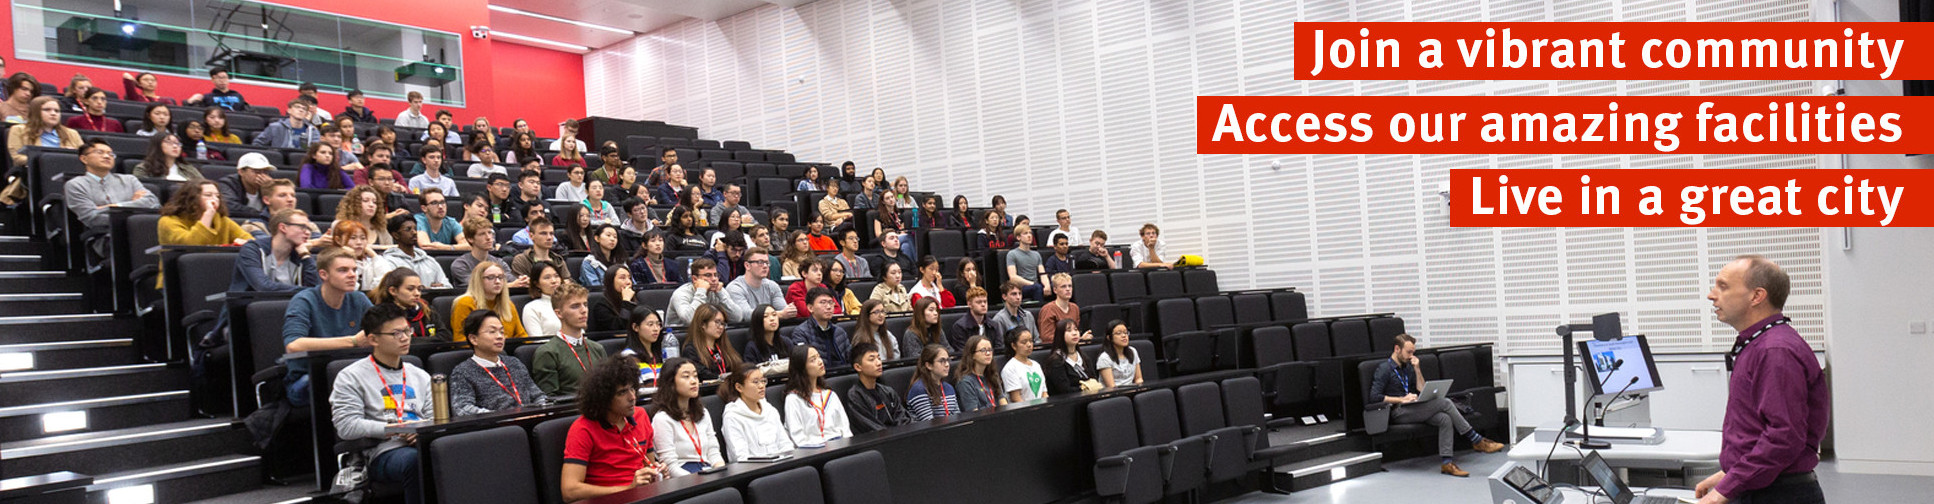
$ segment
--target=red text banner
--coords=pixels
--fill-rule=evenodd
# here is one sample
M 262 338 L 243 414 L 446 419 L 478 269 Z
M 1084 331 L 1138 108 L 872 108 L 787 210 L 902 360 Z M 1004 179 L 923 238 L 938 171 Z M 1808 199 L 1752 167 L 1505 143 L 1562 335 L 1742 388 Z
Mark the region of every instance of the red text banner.
M 1934 227 L 1934 171 L 1902 169 L 1837 170 L 1789 169 L 1452 169 L 1449 176 L 1450 224 L 1456 227 Z

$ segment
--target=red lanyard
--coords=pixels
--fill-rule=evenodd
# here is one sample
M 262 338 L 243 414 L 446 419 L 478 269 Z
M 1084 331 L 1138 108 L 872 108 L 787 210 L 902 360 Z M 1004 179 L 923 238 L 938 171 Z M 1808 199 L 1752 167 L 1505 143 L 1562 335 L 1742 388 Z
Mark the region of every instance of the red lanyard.
M 390 400 L 393 404 L 395 412 L 399 422 L 404 419 L 404 400 L 407 396 L 407 371 L 403 375 L 403 379 L 402 383 L 404 391 L 402 394 L 392 393 L 387 381 L 383 376 L 383 371 L 375 359 L 373 354 L 370 359 L 379 379 L 383 386 L 383 392 L 386 398 Z
M 491 371 L 489 367 L 483 367 L 486 374 L 502 389 L 508 394 L 512 395 L 519 407 L 523 405 L 521 398 L 521 393 L 516 387 L 507 387 L 494 376 L 494 372 Z M 514 378 L 508 369 L 507 365 L 500 363 L 499 365 L 504 367 L 506 371 L 506 379 L 512 381 L 512 385 L 515 385 Z
M 710 356 L 714 365 L 719 371 L 722 374 L 730 373 L 731 371 L 723 360 L 718 344 L 715 342 L 710 349 Z
M 588 366 L 585 362 L 579 355 L 575 348 L 564 335 L 561 334 L 557 337 L 564 342 L 568 350 L 573 354 L 574 358 L 580 364 L 581 370 L 588 371 Z
M 816 413 L 819 432 L 823 440 L 825 433 L 824 422 L 825 424 L 825 408 L 830 403 L 831 391 L 820 391 L 822 400 L 816 402 L 810 399 L 808 401 L 809 405 L 814 409 Z
M 698 457 L 700 462 L 704 462 L 703 446 L 695 435 L 694 431 L 695 427 L 691 421 L 682 421 L 681 424 L 692 444 L 694 450 Z
M 995 405 L 995 395 L 993 391 L 989 389 L 987 383 L 978 375 L 971 375 L 975 380 L 977 385 L 987 397 L 987 404 L 991 406 Z

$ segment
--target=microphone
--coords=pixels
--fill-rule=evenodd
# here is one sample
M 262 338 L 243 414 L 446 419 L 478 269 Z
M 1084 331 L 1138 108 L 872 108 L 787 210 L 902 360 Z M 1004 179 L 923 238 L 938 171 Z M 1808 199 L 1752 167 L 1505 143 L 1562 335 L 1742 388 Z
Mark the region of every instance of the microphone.
M 1612 399 L 1606 402 L 1607 405 L 1615 401 L 1626 391 L 1640 380 L 1639 376 L 1634 376 L 1618 393 L 1614 394 Z M 1594 419 L 1593 423 L 1602 426 L 1603 417 L 1609 412 L 1609 408 L 1601 406 L 1599 414 Z
M 1625 361 L 1622 359 L 1616 359 L 1610 369 L 1610 371 L 1616 372 L 1621 368 Z

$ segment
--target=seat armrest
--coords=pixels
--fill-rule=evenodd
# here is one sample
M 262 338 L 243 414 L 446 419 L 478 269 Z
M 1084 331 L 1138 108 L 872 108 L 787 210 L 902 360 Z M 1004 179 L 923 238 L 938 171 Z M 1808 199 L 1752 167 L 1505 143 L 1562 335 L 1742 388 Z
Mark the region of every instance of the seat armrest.
M 1364 411 L 1364 426 L 1367 433 L 1373 435 L 1380 434 L 1388 430 L 1390 416 L 1395 405 L 1387 403 L 1377 403 L 1375 404 L 1367 405 Z

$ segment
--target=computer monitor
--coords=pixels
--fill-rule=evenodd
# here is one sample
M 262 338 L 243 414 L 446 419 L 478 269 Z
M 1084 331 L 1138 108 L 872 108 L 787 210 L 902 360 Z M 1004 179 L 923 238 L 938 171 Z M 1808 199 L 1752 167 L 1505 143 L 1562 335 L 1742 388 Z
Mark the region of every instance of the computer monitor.
M 1616 393 L 1623 388 L 1627 393 L 1657 390 L 1663 388 L 1651 350 L 1644 335 L 1634 335 L 1605 341 L 1594 339 L 1578 342 L 1579 354 L 1583 359 L 1594 395 L 1599 396 Z M 1631 382 L 1635 376 L 1638 382 Z

